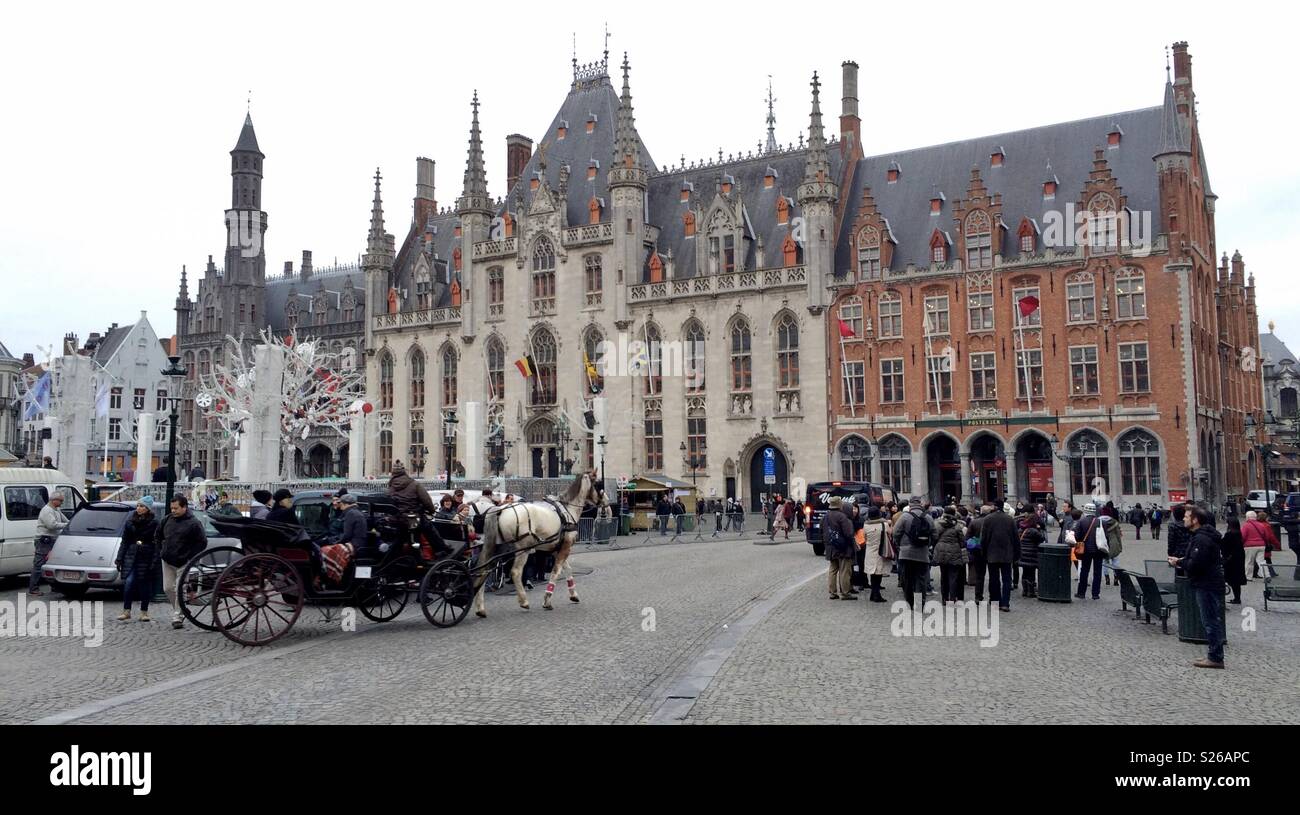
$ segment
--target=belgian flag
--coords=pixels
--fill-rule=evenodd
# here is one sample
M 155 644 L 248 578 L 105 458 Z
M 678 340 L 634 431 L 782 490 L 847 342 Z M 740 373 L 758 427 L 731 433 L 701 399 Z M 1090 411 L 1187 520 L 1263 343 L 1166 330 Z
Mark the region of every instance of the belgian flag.
M 526 355 L 516 361 L 515 365 L 523 377 L 530 378 L 536 374 L 537 368 L 535 363 L 531 355 Z

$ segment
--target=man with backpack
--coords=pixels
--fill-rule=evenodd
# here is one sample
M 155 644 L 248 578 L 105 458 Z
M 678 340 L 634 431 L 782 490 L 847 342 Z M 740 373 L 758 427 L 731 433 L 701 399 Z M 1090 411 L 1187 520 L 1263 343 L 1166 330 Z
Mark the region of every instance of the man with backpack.
M 1159 540 L 1160 530 L 1164 517 L 1163 511 L 1157 506 L 1153 504 L 1150 512 L 1148 516 L 1153 540 Z
M 979 547 L 982 551 L 988 567 L 989 600 L 998 602 L 1000 611 L 1009 612 L 1012 587 L 1012 564 L 1017 560 L 1018 537 L 1015 520 L 1002 507 L 996 507 L 985 517 L 980 527 Z
M 920 592 L 923 604 L 930 569 L 931 547 L 936 542 L 935 523 L 926 512 L 920 496 L 913 496 L 909 502 L 908 510 L 904 512 L 895 524 L 892 533 L 903 583 L 904 594 L 909 607 L 914 607 L 915 594 Z
M 843 499 L 839 496 L 831 496 L 829 503 L 829 510 L 822 520 L 822 531 L 826 556 L 829 560 L 828 579 L 829 596 L 831 600 L 858 600 L 857 596 L 853 594 L 851 585 L 853 565 L 855 561 L 856 547 L 853 524 L 843 510 Z

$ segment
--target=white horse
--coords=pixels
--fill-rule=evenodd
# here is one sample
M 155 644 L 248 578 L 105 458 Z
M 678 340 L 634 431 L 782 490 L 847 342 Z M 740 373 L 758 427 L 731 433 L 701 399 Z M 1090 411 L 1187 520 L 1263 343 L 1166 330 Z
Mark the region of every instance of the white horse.
M 557 506 L 545 501 L 509 504 L 489 510 L 484 521 L 483 545 L 479 560 L 480 572 L 475 581 L 475 607 L 477 617 L 486 617 L 483 586 L 488 572 L 483 566 L 489 562 L 500 545 L 513 545 L 515 553 L 511 573 L 520 608 L 530 609 L 527 595 L 523 587 L 522 572 L 528 556 L 532 551 L 553 552 L 555 556 L 554 568 L 548 576 L 543 608 L 551 611 L 556 577 L 565 573 L 570 602 L 579 602 L 572 570 L 567 558 L 578 536 L 578 521 L 585 507 L 599 500 L 590 474 L 582 473 L 575 478 L 563 495 L 555 499 Z

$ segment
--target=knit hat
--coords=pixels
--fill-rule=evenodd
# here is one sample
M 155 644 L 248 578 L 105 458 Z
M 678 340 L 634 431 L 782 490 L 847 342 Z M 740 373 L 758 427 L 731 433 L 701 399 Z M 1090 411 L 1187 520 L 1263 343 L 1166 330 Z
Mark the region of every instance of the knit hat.
M 291 499 L 293 496 L 290 490 L 285 488 L 281 488 L 274 493 L 273 500 L 277 503 L 285 499 Z
M 841 509 L 843 505 L 843 500 L 841 496 L 831 496 L 829 500 L 829 507 L 836 510 Z
M 345 492 L 337 497 L 337 499 L 341 505 L 348 506 L 353 506 L 357 504 L 357 500 L 355 496 Z
M 1087 502 L 1083 508 L 1085 513 L 1090 513 L 1095 514 L 1098 510 L 1096 503 L 1092 502 Z
M 913 495 L 909 500 L 909 508 L 923 508 L 923 502 L 920 496 Z
M 874 504 L 873 504 L 868 507 L 867 514 L 868 519 L 875 520 L 881 518 L 882 514 L 880 507 Z
M 144 504 L 146 506 L 152 509 L 154 502 L 153 496 L 149 495 L 144 495 L 138 503 Z
M 264 505 L 272 499 L 272 494 L 270 491 L 263 489 L 260 489 L 253 491 L 252 496 L 257 503 Z

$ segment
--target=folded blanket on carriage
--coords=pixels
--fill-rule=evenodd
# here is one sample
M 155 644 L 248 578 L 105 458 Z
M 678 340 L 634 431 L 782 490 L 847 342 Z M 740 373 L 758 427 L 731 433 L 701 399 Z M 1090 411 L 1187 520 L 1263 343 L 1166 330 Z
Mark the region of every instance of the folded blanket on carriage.
M 320 547 L 323 573 L 326 579 L 334 583 L 340 583 L 348 565 L 354 554 L 354 548 L 352 543 L 331 544 Z

